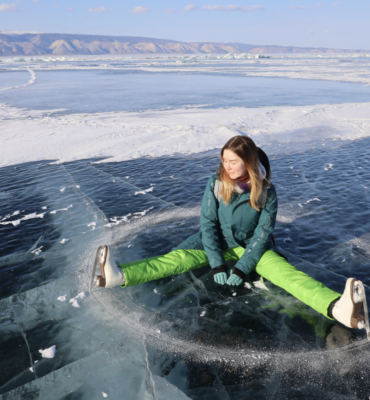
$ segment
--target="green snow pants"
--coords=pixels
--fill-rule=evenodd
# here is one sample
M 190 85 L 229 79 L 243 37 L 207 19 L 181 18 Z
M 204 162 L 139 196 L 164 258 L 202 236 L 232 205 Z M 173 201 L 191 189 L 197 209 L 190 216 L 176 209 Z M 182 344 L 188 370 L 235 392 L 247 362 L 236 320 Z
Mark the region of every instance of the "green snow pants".
M 284 258 L 272 250 L 267 250 L 261 258 L 256 267 L 256 272 L 265 279 L 282 288 L 304 303 L 328 318 L 328 308 L 331 302 L 339 298 L 340 294 L 330 289 L 323 284 L 312 278 L 303 272 L 299 271 Z M 125 287 L 132 286 L 173 275 L 182 273 L 209 265 L 205 250 L 189 249 L 176 249 L 167 254 L 121 265 L 126 281 Z M 223 251 L 225 261 L 235 260 L 236 262 L 243 254 L 245 249 L 241 247 L 235 247 Z

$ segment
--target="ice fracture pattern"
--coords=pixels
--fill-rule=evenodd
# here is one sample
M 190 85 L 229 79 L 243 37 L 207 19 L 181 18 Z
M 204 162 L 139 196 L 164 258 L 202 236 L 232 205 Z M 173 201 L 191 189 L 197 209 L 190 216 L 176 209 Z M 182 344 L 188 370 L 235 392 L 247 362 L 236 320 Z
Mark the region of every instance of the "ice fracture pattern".
M 109 244 L 118 262 L 122 263 L 166 253 L 200 228 L 199 221 L 200 203 L 207 180 L 219 164 L 219 157 L 213 151 L 194 155 L 146 158 L 114 163 L 95 163 L 96 159 L 55 164 L 51 160 L 0 168 L 0 232 L 2 243 L 0 251 L 0 399 L 103 399 L 231 399 L 296 399 L 313 398 L 338 399 L 369 399 L 370 385 L 368 381 L 370 346 L 364 331 L 348 329 L 323 317 L 269 282 L 255 286 L 229 289 L 215 285 L 208 267 L 130 288 L 96 289 L 89 295 L 90 271 L 98 245 Z M 275 236 L 277 243 L 291 263 L 341 293 L 347 277 L 354 276 L 369 286 L 370 238 L 370 191 L 369 138 L 356 141 L 337 143 L 335 147 L 290 154 L 269 152 L 272 166 L 272 179 L 277 188 L 280 206 Z M 46 358 L 40 351 L 55 347 L 54 357 Z

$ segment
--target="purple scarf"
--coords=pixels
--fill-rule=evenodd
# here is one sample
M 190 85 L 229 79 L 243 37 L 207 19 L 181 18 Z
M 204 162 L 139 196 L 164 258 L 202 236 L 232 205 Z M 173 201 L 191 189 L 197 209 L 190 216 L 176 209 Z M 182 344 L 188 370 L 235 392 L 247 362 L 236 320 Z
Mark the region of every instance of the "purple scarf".
M 249 190 L 250 188 L 250 181 L 249 174 L 246 174 L 245 176 L 235 179 L 235 181 L 239 188 L 243 191 Z

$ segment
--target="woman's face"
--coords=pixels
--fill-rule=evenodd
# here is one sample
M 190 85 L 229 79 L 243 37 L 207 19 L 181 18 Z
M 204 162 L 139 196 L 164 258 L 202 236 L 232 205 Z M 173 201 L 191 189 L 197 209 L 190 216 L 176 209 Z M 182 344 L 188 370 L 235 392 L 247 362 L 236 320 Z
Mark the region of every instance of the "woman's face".
M 229 175 L 231 179 L 236 179 L 245 175 L 246 175 L 247 171 L 246 167 L 243 161 L 240 157 L 230 150 L 226 149 L 223 153 L 223 162 L 224 168 Z

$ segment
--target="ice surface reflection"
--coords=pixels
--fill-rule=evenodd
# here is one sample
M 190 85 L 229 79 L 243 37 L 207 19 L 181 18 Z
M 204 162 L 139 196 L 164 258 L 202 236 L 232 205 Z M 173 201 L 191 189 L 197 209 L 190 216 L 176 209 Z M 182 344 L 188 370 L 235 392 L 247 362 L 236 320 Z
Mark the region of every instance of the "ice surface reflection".
M 173 109 L 184 107 L 216 108 L 225 107 L 300 106 L 319 104 L 336 104 L 352 102 L 367 102 L 370 97 L 370 88 L 359 83 L 337 82 L 322 80 L 295 79 L 282 77 L 245 76 L 244 73 L 232 75 L 223 71 L 216 72 L 207 70 L 183 73 L 179 71 L 172 72 L 160 71 L 145 72 L 138 68 L 131 71 L 81 70 L 31 71 L 38 83 L 34 85 L 27 85 L 27 80 L 24 76 L 25 72 L 0 72 L 0 77 L 21 74 L 25 85 L 22 89 L 22 97 L 15 89 L 1 92 L 1 102 L 14 106 L 34 110 L 64 109 L 63 113 L 87 113 L 121 111 L 135 111 Z M 233 70 L 231 65 L 221 67 L 227 71 L 227 67 Z
M 370 389 L 364 372 L 369 368 L 369 345 L 364 331 L 352 331 L 324 318 L 269 282 L 265 282 L 268 291 L 260 287 L 231 289 L 216 287 L 207 268 L 125 289 L 95 290 L 88 296 L 89 275 L 96 247 L 100 244 L 110 244 L 118 261 L 125 262 L 165 253 L 199 229 L 199 206 L 206 181 L 218 165 L 218 156 L 210 152 L 189 156 L 178 156 L 113 163 L 95 163 L 89 160 L 60 164 L 46 162 L 25 164 L 0 169 L 1 221 L 14 221 L 29 215 L 44 213 L 43 218 L 24 219 L 18 224 L 0 225 L 1 238 L 0 267 L 2 272 L 0 310 L 0 391 L 2 399 L 101 399 L 104 392 L 111 398 L 154 399 L 207 399 L 272 398 L 291 399 L 318 396 L 328 398 L 367 398 Z M 368 275 L 370 219 L 368 214 L 370 169 L 369 158 L 370 139 L 366 139 L 329 150 L 313 150 L 291 155 L 271 154 L 273 180 L 277 187 L 280 203 L 276 240 L 293 264 L 317 278 L 333 289 L 341 291 L 346 278 L 354 275 L 369 285 Z M 41 358 L 39 350 L 53 346 L 57 349 L 54 359 Z M 80 309 L 68 301 L 82 292 L 87 295 L 79 299 Z M 149 188 L 155 188 L 145 194 L 134 194 Z M 57 300 L 66 294 L 66 301 Z

